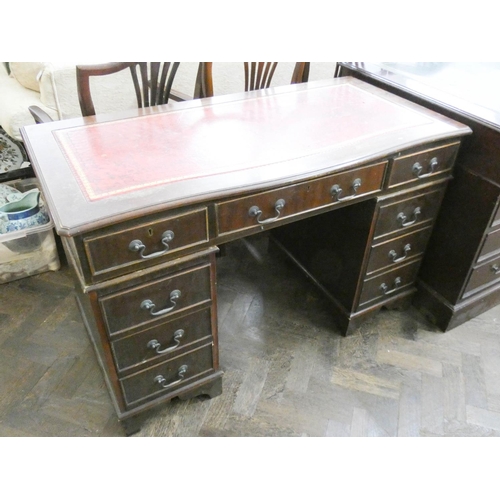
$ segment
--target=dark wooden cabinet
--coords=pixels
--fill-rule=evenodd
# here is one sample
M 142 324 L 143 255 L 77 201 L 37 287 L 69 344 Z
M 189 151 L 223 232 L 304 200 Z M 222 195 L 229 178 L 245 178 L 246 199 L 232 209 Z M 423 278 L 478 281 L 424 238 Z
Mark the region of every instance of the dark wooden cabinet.
M 421 263 L 449 177 L 441 175 L 430 181 L 421 180 L 410 189 L 392 190 L 388 187 L 376 197 L 316 217 L 272 230 L 272 242 L 300 266 L 330 299 L 334 315 L 341 330 L 346 335 L 351 333 L 369 316 L 383 307 L 394 307 L 408 302 L 408 298 L 415 293 L 415 282 Z M 389 159 L 388 166 L 397 161 L 398 157 Z M 387 183 L 391 183 L 391 177 L 387 176 Z M 407 168 L 411 171 L 412 165 Z
M 419 281 L 419 292 L 415 299 L 415 303 L 428 317 L 432 321 L 444 330 L 452 328 L 498 304 L 500 300 L 500 276 L 496 272 L 500 254 L 500 246 L 496 231 L 495 216 L 500 199 L 500 186 L 471 171 L 465 169 L 459 170 L 447 193 L 437 224 L 437 230 L 431 240 Z

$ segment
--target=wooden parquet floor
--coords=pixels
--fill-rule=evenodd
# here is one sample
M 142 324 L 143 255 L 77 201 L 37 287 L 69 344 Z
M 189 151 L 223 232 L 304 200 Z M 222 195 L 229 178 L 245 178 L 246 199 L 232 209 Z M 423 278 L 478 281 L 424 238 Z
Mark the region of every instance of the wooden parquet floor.
M 416 311 L 382 311 L 362 326 L 352 337 L 342 337 L 329 317 L 328 304 L 310 282 L 288 263 L 266 252 L 266 237 L 256 237 L 226 245 L 226 254 L 218 260 L 219 319 L 220 357 L 224 374 L 222 395 L 213 399 L 174 400 L 148 415 L 138 436 L 500 436 L 500 305 L 448 333 L 439 332 Z M 67 265 L 60 270 L 0 285 L 0 436 L 124 436 L 124 430 L 116 418 L 98 365 L 73 298 L 72 283 Z

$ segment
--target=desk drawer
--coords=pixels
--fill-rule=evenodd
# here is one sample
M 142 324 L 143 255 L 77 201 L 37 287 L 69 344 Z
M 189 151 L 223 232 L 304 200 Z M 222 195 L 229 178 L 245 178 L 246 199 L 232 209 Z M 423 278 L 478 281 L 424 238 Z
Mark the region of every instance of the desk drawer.
M 486 237 L 478 259 L 478 262 L 482 261 L 496 253 L 500 252 L 500 229 L 490 232 Z
M 120 269 L 127 273 L 129 267 L 135 265 L 141 267 L 158 263 L 159 259 L 166 254 L 170 255 L 181 249 L 208 241 L 207 209 L 203 208 L 173 217 L 161 217 L 150 222 L 140 224 L 131 222 L 131 226 L 119 231 L 103 232 L 105 233 L 84 238 L 84 246 L 92 275 L 97 276 Z
M 374 238 L 378 238 L 389 234 L 409 230 L 430 223 L 436 216 L 439 210 L 444 192 L 443 188 L 411 197 L 392 199 L 388 204 L 382 204 L 378 216 L 374 234 Z
M 201 347 L 186 354 L 149 368 L 131 376 L 122 378 L 120 381 L 122 388 L 125 401 L 128 406 L 144 401 L 148 399 L 153 399 L 172 392 L 196 380 L 214 370 L 213 365 L 213 346 L 210 344 Z
M 387 163 L 383 162 L 365 167 L 355 169 L 309 182 L 301 183 L 285 188 L 273 190 L 217 204 L 217 211 L 218 233 L 220 235 L 238 231 L 252 227 L 267 224 L 318 208 L 344 202 L 363 195 L 380 191 L 383 182 L 385 170 Z
M 392 187 L 406 183 L 419 181 L 451 170 L 459 147 L 459 143 L 456 143 L 427 150 L 397 158 L 393 161 L 389 176 L 388 186 Z
M 368 279 L 364 283 L 359 302 L 360 306 L 367 304 L 369 302 L 377 300 L 384 300 L 397 294 L 414 283 L 420 266 L 420 260 L 418 260 L 399 267 L 381 275 Z
M 111 346 L 118 371 L 121 372 L 132 367 L 136 368 L 141 365 L 159 361 L 163 358 L 170 358 L 183 353 L 197 345 L 201 339 L 211 338 L 212 333 L 211 326 L 211 311 L 209 307 L 199 311 L 153 327 L 136 334 L 112 342 Z
M 414 258 L 423 254 L 431 232 L 431 226 L 424 229 L 405 234 L 395 239 L 373 246 L 371 250 L 366 273 L 369 274 Z
M 464 297 L 468 296 L 477 289 L 494 283 L 500 280 L 500 258 L 496 259 L 483 264 L 473 270 L 464 293 Z
M 101 298 L 99 300 L 104 320 L 110 336 L 138 327 L 142 327 L 154 321 L 162 320 L 180 311 L 184 311 L 191 307 L 211 300 L 210 273 L 210 264 L 175 274 Z

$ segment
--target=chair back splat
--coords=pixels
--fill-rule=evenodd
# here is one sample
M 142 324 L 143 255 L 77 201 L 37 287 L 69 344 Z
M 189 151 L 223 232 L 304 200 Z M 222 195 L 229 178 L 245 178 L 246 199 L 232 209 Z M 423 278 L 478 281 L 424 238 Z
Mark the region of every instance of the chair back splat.
M 80 106 L 83 116 L 96 115 L 90 88 L 90 78 L 95 77 L 109 75 L 129 68 L 139 108 L 166 104 L 171 96 L 172 85 L 180 62 L 150 62 L 117 62 L 92 65 L 80 65 L 76 66 L 77 89 Z
M 245 91 L 264 89 L 270 87 L 278 62 L 244 62 Z M 199 77 L 202 97 L 210 97 L 214 96 L 214 92 L 212 70 L 212 62 L 202 62 Z M 290 83 L 292 84 L 306 82 L 308 81 L 309 73 L 309 62 L 296 62 Z

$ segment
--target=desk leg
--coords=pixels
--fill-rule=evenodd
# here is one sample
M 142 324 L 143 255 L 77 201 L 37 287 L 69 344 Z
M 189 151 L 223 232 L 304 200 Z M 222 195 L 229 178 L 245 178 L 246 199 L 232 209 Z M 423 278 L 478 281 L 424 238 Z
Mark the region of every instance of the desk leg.
M 143 415 L 139 416 L 133 417 L 121 421 L 121 424 L 125 432 L 126 436 L 131 436 L 138 433 L 141 429 L 141 427 L 145 419 Z

